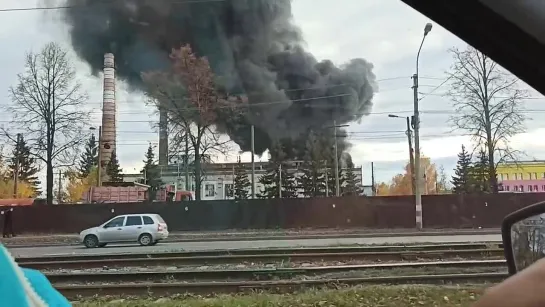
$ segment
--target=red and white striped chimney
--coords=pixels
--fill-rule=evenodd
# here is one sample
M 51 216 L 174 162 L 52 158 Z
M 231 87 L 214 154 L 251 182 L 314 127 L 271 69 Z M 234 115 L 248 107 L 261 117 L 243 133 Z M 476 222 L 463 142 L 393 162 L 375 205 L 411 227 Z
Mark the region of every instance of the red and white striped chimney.
M 116 111 L 115 88 L 115 65 L 114 56 L 111 52 L 104 55 L 104 68 L 103 72 L 104 76 L 103 85 L 103 96 L 102 119 L 102 143 L 100 147 L 100 154 L 101 178 L 101 182 L 109 181 L 109 177 L 106 173 L 106 169 L 112 154 L 116 149 Z

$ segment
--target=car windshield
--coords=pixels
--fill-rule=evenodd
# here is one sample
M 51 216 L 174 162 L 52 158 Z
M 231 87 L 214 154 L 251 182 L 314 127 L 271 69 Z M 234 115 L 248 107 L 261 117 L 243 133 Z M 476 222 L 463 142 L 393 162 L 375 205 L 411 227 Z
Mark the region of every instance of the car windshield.
M 371 278 L 373 283 L 416 283 L 430 283 L 440 277 L 417 279 L 416 275 L 442 275 L 446 282 L 471 282 L 475 276 L 456 279 L 452 273 L 485 274 L 485 281 L 493 283 L 503 276 L 499 226 L 504 215 L 545 196 L 545 159 L 545 97 L 496 62 L 432 20 L 398 0 L 0 0 L 0 37 L 2 44 L 0 88 L 0 199 L 18 204 L 1 222 L 7 239 L 15 245 L 76 242 L 87 246 L 21 249 L 21 255 L 32 257 L 53 254 L 117 255 L 82 264 L 64 263 L 63 270 L 86 270 L 77 277 L 58 277 L 52 268 L 51 280 L 75 296 L 100 293 L 107 296 L 200 292 L 207 294 L 241 287 L 218 288 L 221 281 L 244 281 L 244 289 L 264 291 L 264 296 L 249 294 L 253 300 L 221 298 L 211 305 L 265 305 L 280 300 L 279 306 L 378 306 L 393 302 L 400 306 L 465 306 L 471 297 L 486 287 L 452 289 L 444 286 L 404 288 L 383 285 L 356 289 L 358 295 L 344 296 L 353 290 L 336 289 L 331 296 L 320 291 L 286 296 L 269 296 L 268 289 L 290 290 L 353 283 L 348 278 Z M 116 266 L 112 279 L 87 275 L 87 268 L 100 271 Z M 179 252 L 163 262 L 145 254 Z M 199 266 L 194 276 L 177 272 L 186 265 Z M 150 278 L 119 272 L 136 271 L 150 267 Z M 90 290 L 77 290 L 63 284 L 89 284 Z M 184 296 L 175 296 L 173 306 L 187 306 Z M 127 253 L 139 254 L 138 261 L 116 258 Z M 29 242 L 25 234 L 48 234 Z M 460 245 L 482 240 L 468 251 Z M 433 263 L 440 258 L 443 262 L 460 261 L 455 265 Z M 467 260 L 499 261 L 468 264 Z M 116 215 L 143 217 L 128 220 Z M 169 287 L 158 285 L 167 279 Z M 124 283 L 115 290 L 111 284 Z

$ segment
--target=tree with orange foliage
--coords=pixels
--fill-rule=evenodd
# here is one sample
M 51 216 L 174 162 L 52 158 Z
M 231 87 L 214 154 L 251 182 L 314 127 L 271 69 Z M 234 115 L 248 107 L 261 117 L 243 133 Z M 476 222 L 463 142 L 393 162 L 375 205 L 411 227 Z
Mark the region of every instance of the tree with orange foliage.
M 412 171 L 409 163 L 405 167 L 405 171 L 403 174 L 399 174 L 393 177 L 390 183 L 382 183 L 377 186 L 377 194 L 382 196 L 389 195 L 412 195 L 412 182 L 411 184 Z M 438 174 L 436 165 L 432 163 L 430 158 L 421 155 L 421 174 L 423 174 L 424 178 L 423 194 L 439 194 L 442 189 L 437 185 Z
M 0 180 L 0 199 L 10 199 L 14 198 L 14 180 Z M 17 198 L 33 198 L 35 195 L 35 191 L 32 185 L 26 182 L 22 181 L 18 181 L 17 190 Z
M 14 180 L 10 177 L 9 170 L 5 162 L 3 156 L 2 149 L 0 146 L 0 199 L 10 199 L 14 198 Z M 35 196 L 35 190 L 32 185 L 26 182 L 22 181 L 18 181 L 17 190 L 17 198 L 31 198 Z
M 214 129 L 214 124 L 218 117 L 227 116 L 233 117 L 237 115 L 234 111 L 234 106 L 237 101 L 218 88 L 215 82 L 215 77 L 206 58 L 196 56 L 188 44 L 178 49 L 174 49 L 170 56 L 172 64 L 171 69 L 165 72 L 147 72 L 142 74 L 142 78 L 153 103 L 161 110 L 167 113 L 169 125 L 173 125 L 173 130 L 189 140 L 194 156 L 195 200 L 201 200 L 202 168 L 202 161 L 207 151 L 214 151 L 226 154 L 226 146 L 230 141 L 222 141 Z
M 76 203 L 81 201 L 85 192 L 88 192 L 91 186 L 96 186 L 98 182 L 98 171 L 97 167 L 93 167 L 87 177 L 81 178 L 80 174 L 76 171 L 67 171 L 64 177 L 68 179 L 68 182 L 65 188 L 65 192 L 63 196 L 63 201 L 69 203 Z
M 390 186 L 388 183 L 382 182 L 376 186 L 376 195 L 379 196 L 386 196 L 390 195 Z

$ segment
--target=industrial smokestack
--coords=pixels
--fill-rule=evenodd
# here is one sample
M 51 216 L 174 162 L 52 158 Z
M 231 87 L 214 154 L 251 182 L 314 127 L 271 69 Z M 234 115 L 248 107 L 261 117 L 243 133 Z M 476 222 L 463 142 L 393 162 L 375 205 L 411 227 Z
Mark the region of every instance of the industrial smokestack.
M 102 132 L 100 148 L 100 155 L 101 159 L 100 163 L 101 171 L 101 182 L 109 181 L 109 177 L 106 172 L 107 166 L 111 158 L 112 153 L 116 150 L 116 112 L 115 89 L 115 65 L 114 56 L 111 52 L 104 54 L 104 67 L 103 72 L 104 76 L 103 87 L 102 127 Z

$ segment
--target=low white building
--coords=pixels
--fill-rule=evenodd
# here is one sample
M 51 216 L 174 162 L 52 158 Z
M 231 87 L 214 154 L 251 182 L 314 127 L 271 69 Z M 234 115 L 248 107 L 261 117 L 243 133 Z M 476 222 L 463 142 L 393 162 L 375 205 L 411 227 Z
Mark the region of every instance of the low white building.
M 201 188 L 201 200 L 214 200 L 233 199 L 232 193 L 234 185 L 235 171 L 238 163 L 214 163 L 212 164 L 203 164 L 204 178 Z M 185 177 L 186 179 L 186 171 L 183 164 L 174 164 L 167 167 L 161 167 L 161 175 L 163 183 L 175 185 L 177 190 L 186 190 Z M 255 170 L 256 196 L 262 191 L 263 187 L 259 182 L 259 178 L 268 172 L 266 169 L 268 162 L 255 162 Z M 139 173 L 137 174 L 124 174 L 124 181 L 129 182 L 139 182 L 144 179 L 144 175 Z M 296 177 L 302 174 L 300 168 L 301 162 L 292 162 L 288 163 L 290 170 L 294 172 Z M 362 167 L 357 167 L 353 169 L 356 176 L 358 184 L 362 187 Z M 190 165 L 188 171 L 189 177 L 189 187 L 192 192 L 195 188 L 195 182 L 192 173 L 192 168 Z M 247 172 L 249 181 L 251 182 L 251 163 L 242 163 Z M 304 197 L 301 192 L 300 197 Z

